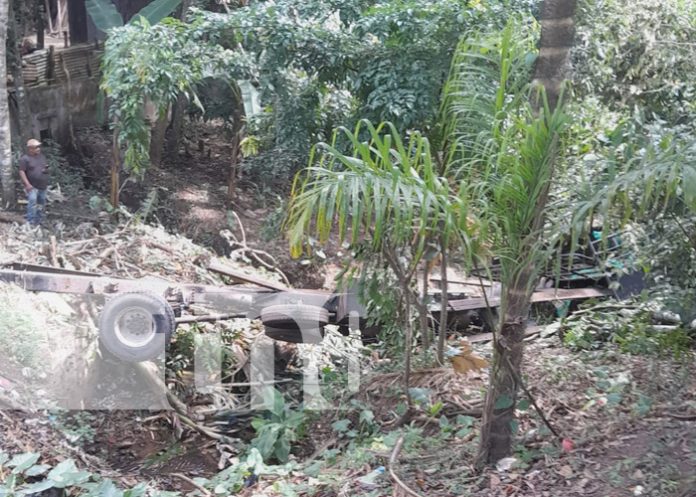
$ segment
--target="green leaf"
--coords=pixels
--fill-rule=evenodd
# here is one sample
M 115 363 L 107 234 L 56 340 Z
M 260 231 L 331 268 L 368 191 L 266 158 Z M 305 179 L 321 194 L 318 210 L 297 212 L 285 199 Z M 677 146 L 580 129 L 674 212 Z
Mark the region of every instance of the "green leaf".
M 139 11 L 134 17 L 141 16 L 145 18 L 152 25 L 156 24 L 169 15 L 181 4 L 181 0 L 154 0 Z
M 12 472 L 13 474 L 17 474 L 21 473 L 32 466 L 39 460 L 40 454 L 36 453 L 29 452 L 29 453 L 18 454 L 11 459 L 6 465 L 9 467 L 14 468 Z
M 439 425 L 441 429 L 444 428 L 448 428 L 450 427 L 450 423 L 448 419 L 445 415 L 442 415 L 439 419 Z
M 281 425 L 277 424 L 271 424 L 263 427 L 259 432 L 257 437 L 252 442 L 254 447 L 258 449 L 264 460 L 265 460 L 273 454 L 275 445 L 280 433 Z
M 116 27 L 120 27 L 124 25 L 123 19 L 111 0 L 85 0 L 85 6 L 87 11 L 96 27 L 101 31 L 106 32 L 111 29 Z
M 375 417 L 373 411 L 367 409 L 362 411 L 361 410 L 359 421 L 361 423 L 365 423 L 369 424 L 373 422 Z
M 245 463 L 255 474 L 259 474 L 263 472 L 264 464 L 263 457 L 259 450 L 254 446 L 250 451 Z
M 415 387 L 409 389 L 409 392 L 412 397 L 413 401 L 419 403 L 423 403 L 428 402 L 430 396 L 432 392 L 429 388 L 419 388 Z
M 512 406 L 514 402 L 513 398 L 506 394 L 504 394 L 496 399 L 494 406 L 494 410 L 501 410 L 508 409 Z
M 111 479 L 107 479 L 101 482 L 96 490 L 96 494 L 100 497 L 121 497 L 125 494 L 118 488 Z
M 428 413 L 429 415 L 434 417 L 438 415 L 444 407 L 444 403 L 441 401 L 439 401 L 429 407 L 428 409 Z
M 518 433 L 519 427 L 519 422 L 515 419 L 514 419 L 510 421 L 510 428 L 513 435 Z
M 67 459 L 59 464 L 52 470 L 48 473 L 48 478 L 54 481 L 57 488 L 62 488 L 87 481 L 92 475 L 90 472 L 80 471 L 76 468 L 75 462 L 71 459 Z
M 147 492 L 148 486 L 144 483 L 140 483 L 122 493 L 124 497 L 143 497 Z M 100 497 L 104 497 L 102 494 Z M 114 497 L 118 497 L 116 494 Z
M 49 479 L 45 479 L 45 480 L 20 487 L 16 492 L 18 495 L 37 494 L 44 491 L 54 487 L 56 483 Z
M 278 461 L 285 464 L 288 460 L 290 452 L 290 445 L 288 439 L 285 437 L 280 437 L 275 445 L 275 449 L 274 454 Z
M 313 478 L 317 478 L 322 472 L 326 463 L 323 461 L 315 461 L 308 466 L 304 468 L 302 472 L 306 475 Z
M 456 424 L 465 428 L 469 428 L 473 425 L 474 421 L 474 418 L 470 416 L 467 416 L 459 414 L 456 419 Z
M 623 398 L 621 393 L 615 392 L 607 395 L 607 405 L 611 407 L 615 406 L 621 403 L 622 399 Z
M 520 411 L 525 411 L 530 407 L 530 403 L 529 399 L 525 398 L 519 401 L 516 408 Z
M 344 433 L 349 430 L 348 429 L 351 423 L 352 422 L 348 419 L 340 419 L 342 420 L 335 421 L 332 425 L 333 430 L 339 433 Z
M 0 451 L 0 467 L 4 465 L 8 460 L 9 459 L 9 455 L 4 452 Z
M 34 465 L 25 471 L 25 475 L 28 476 L 37 476 L 43 474 L 50 469 L 51 469 L 51 465 Z

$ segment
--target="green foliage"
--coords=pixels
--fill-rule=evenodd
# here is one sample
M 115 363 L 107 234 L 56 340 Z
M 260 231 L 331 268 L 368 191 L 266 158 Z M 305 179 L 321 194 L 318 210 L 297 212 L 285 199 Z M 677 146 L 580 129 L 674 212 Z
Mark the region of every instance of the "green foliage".
M 441 199 L 437 196 L 444 191 L 446 197 L 448 185 L 444 178 L 439 177 L 433 164 L 428 141 L 415 131 L 405 144 L 393 124 L 385 123 L 376 128 L 367 121 L 361 121 L 353 133 L 345 129 L 340 131 L 350 142 L 353 152 L 343 155 L 336 147 L 337 135 L 331 144 L 317 145 L 318 157 L 307 170 L 305 175 L 296 180 L 288 221 L 291 250 L 294 257 L 301 256 L 306 234 L 313 228 L 319 243 L 325 243 L 336 223 L 340 241 L 347 239 L 356 246 L 366 232 L 370 237 L 370 251 L 376 254 L 409 244 L 415 233 L 418 240 L 413 261 L 417 263 L 425 248 L 425 238 L 417 235 L 436 229 Z M 360 141 L 364 130 L 369 134 L 370 142 Z
M 62 432 L 71 443 L 82 445 L 93 443 L 96 431 L 93 425 L 95 421 L 94 415 L 87 411 L 78 411 L 74 412 L 64 411 L 59 411 L 54 414 L 51 414 L 49 418 L 56 428 Z
M 480 255 L 493 254 L 501 259 L 501 279 L 504 287 L 513 285 L 520 290 L 530 292 L 549 256 L 548 249 L 556 232 L 545 228 L 544 223 L 551 184 L 557 164 L 564 151 L 558 146 L 567 128 L 568 119 L 560 108 L 552 112 L 544 106 L 537 117 L 529 104 L 530 76 L 535 56 L 534 48 L 535 30 L 526 25 L 511 25 L 501 33 L 463 41 L 453 61 L 451 76 L 445 88 L 443 107 L 445 136 L 453 136 L 455 157 L 451 160 L 453 175 L 460 180 L 457 202 L 466 213 L 467 222 L 476 228 L 468 237 L 470 246 L 478 243 Z M 484 259 L 479 262 L 481 267 L 487 267 L 489 261 Z
M 106 32 L 111 29 L 123 26 L 124 22 L 122 17 L 111 0 L 86 0 L 85 4 L 87 11 L 95 25 L 101 31 Z M 159 22 L 170 14 L 181 4 L 181 0 L 153 0 L 139 11 L 134 17 L 135 18 L 142 16 L 151 24 L 155 24 Z
M 264 460 L 261 454 L 256 448 L 252 448 L 243 462 L 239 462 L 230 466 L 210 479 L 204 478 L 195 478 L 194 481 L 202 486 L 209 489 L 216 495 L 236 495 L 247 487 L 253 475 L 272 474 L 282 476 L 288 474 L 290 468 L 274 467 L 264 465 Z
M 337 0 L 330 2 L 311 0 L 300 5 L 290 0 L 272 2 L 255 2 L 224 15 L 194 10 L 192 15 L 211 33 L 234 33 L 235 40 L 256 57 L 259 86 L 265 109 L 258 122 L 248 123 L 261 138 L 262 145 L 259 156 L 245 162 L 248 176 L 262 180 L 285 180 L 304 164 L 313 142 L 330 140 L 332 130 L 341 125 L 350 127 L 361 118 L 374 122 L 391 121 L 402 134 L 413 127 L 427 133 L 437 115 L 437 104 L 453 51 L 460 36 L 469 30 L 503 26 L 509 17 L 532 10 L 536 3 L 526 0 L 479 2 L 456 0 L 417 2 L 413 1 Z
M 618 310 L 601 303 L 573 314 L 564 321 L 561 329 L 564 344 L 573 350 L 588 350 L 601 348 L 608 342 L 617 344 L 620 350 L 626 353 L 642 355 L 668 355 L 677 358 L 689 356 L 693 340 L 685 328 L 679 322 L 679 315 L 668 312 L 663 306 L 662 299 L 658 293 L 651 295 L 646 301 L 637 301 L 631 304 L 626 303 L 624 308 Z M 670 316 L 671 325 L 660 324 L 666 316 Z
M 387 267 L 393 271 L 403 294 L 401 302 L 413 298 L 402 288 L 409 285 L 416 266 L 432 243 L 458 246 L 457 254 L 466 268 L 489 263 L 488 255 L 492 253 L 501 258 L 504 285 L 525 285 L 530 292 L 547 256 L 542 243 L 544 213 L 558 149 L 558 140 L 567 123 L 563 112 L 542 108 L 539 117 L 535 116 L 528 102 L 531 70 L 534 59 L 534 30 L 524 25 L 511 23 L 503 32 L 462 40 L 453 59 L 451 73 L 444 90 L 437 133 L 433 135 L 439 150 L 433 151 L 429 140 L 416 130 L 403 139 L 393 123 L 384 123 L 375 128 L 367 121 L 361 121 L 353 133 L 342 127 L 330 144 L 320 142 L 313 151 L 308 169 L 296 178 L 287 223 L 292 255 L 301 255 L 309 234 L 324 243 L 335 228 L 341 241 L 348 240 L 364 272 Z M 411 317 L 403 307 L 396 310 L 400 323 L 408 323 Z
M 43 141 L 42 151 L 46 157 L 48 163 L 51 180 L 52 185 L 60 185 L 61 192 L 69 197 L 76 195 L 79 192 L 83 192 L 85 188 L 82 174 L 85 172 L 79 167 L 73 167 L 65 157 L 61 149 L 59 144 L 50 140 Z
M 629 113 L 637 110 L 650 120 L 665 120 L 672 123 L 683 123 L 693 125 L 693 118 L 696 112 L 696 85 L 692 76 L 696 68 L 696 47 L 693 42 L 696 35 L 696 8 L 693 3 L 680 0 L 640 0 L 628 3 L 617 0 L 591 0 L 579 4 L 577 20 L 578 26 L 574 56 L 575 78 L 580 95 L 597 95 L 613 109 L 624 109 Z
M 52 468 L 47 465 L 36 465 L 41 455 L 37 453 L 25 453 L 16 455 L 10 459 L 6 454 L 0 452 L 0 475 L 5 474 L 4 480 L 0 482 L 0 493 L 8 497 L 12 497 L 39 493 L 53 488 L 58 489 L 66 489 L 83 485 L 92 477 L 92 473 L 79 470 L 72 459 L 67 459 Z M 6 468 L 11 469 L 8 475 L 2 470 Z M 42 476 L 44 478 L 37 481 L 29 482 Z M 88 492 L 82 495 L 96 495 Z
M 696 176 L 693 133 L 696 111 L 693 104 L 696 86 L 691 75 L 696 67 L 693 39 L 696 34 L 696 10 L 692 3 L 675 0 L 666 1 L 642 0 L 628 4 L 624 2 L 591 0 L 580 5 L 574 59 L 577 102 L 575 112 L 578 117 L 574 125 L 575 150 L 570 154 L 569 166 L 558 190 L 558 203 L 578 200 L 575 228 L 580 229 L 580 220 L 593 216 L 613 225 L 636 219 L 645 224 L 647 236 L 658 242 L 660 250 L 650 250 L 648 243 L 644 244 L 648 265 L 657 268 L 661 277 L 680 279 L 686 273 L 677 267 L 690 258 L 692 250 L 675 223 L 658 221 L 675 215 L 687 222 L 696 210 Z M 662 269 L 671 255 L 676 270 L 667 275 Z M 674 235 L 664 237 L 668 231 Z
M 613 339 L 618 345 L 621 351 L 631 354 L 642 355 L 658 355 L 665 354 L 670 355 L 678 359 L 682 357 L 689 357 L 693 340 L 685 330 L 681 328 L 666 332 L 656 332 L 648 325 L 644 323 L 640 323 L 634 326 L 625 326 L 618 330 Z
M 252 424 L 257 436 L 251 442 L 252 447 L 258 450 L 264 461 L 274 459 L 282 463 L 288 462 L 292 443 L 298 440 L 302 433 L 303 426 L 306 421 L 305 412 L 292 410 L 285 402 L 283 395 L 276 389 L 266 390 L 267 398 L 266 406 L 270 406 L 265 417 L 253 419 Z
M 162 115 L 170 104 L 183 92 L 196 102 L 195 85 L 205 78 L 228 78 L 241 79 L 248 74 L 249 64 L 243 52 L 228 50 L 209 42 L 209 34 L 203 31 L 204 27 L 199 25 L 187 25 L 175 20 L 154 25 L 141 17 L 126 26 L 112 30 L 105 46 L 105 52 L 102 64 L 103 76 L 101 88 L 111 100 L 109 115 L 118 131 L 119 142 L 126 144 L 125 166 L 137 174 L 144 174 L 149 158 L 150 127 L 144 116 L 143 107 L 147 101 L 154 107 L 157 114 Z
M 261 237 L 264 241 L 270 241 L 279 237 L 282 233 L 282 227 L 287 211 L 287 202 L 278 196 L 278 204 L 265 218 L 261 227 L 260 233 Z
M 41 327 L 26 308 L 17 302 L 12 294 L 5 294 L 0 305 L 0 347 L 6 360 L 12 360 L 19 366 L 35 369 L 43 363 L 39 350 L 47 343 Z

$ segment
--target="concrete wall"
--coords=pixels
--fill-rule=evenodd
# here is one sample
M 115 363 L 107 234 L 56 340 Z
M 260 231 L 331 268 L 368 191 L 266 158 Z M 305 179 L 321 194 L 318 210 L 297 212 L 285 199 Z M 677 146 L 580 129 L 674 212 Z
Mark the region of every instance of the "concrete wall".
M 58 85 L 48 85 L 26 88 L 32 117 L 32 134 L 36 137 L 50 138 L 64 145 L 68 144 L 70 139 L 69 129 L 70 117 L 74 128 L 98 125 L 97 99 L 98 91 L 98 81 L 93 78 L 73 81 L 69 91 L 66 84 Z M 16 125 L 16 114 L 13 119 Z

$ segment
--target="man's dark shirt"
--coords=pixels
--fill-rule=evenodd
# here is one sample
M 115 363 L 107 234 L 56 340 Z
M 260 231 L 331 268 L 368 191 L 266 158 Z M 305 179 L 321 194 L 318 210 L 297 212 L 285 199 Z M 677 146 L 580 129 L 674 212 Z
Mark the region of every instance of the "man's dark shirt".
M 40 153 L 34 156 L 26 154 L 22 156 L 19 162 L 19 169 L 26 172 L 25 173 L 30 184 L 35 188 L 39 190 L 44 190 L 48 187 L 49 181 L 49 176 L 47 160 L 43 154 Z

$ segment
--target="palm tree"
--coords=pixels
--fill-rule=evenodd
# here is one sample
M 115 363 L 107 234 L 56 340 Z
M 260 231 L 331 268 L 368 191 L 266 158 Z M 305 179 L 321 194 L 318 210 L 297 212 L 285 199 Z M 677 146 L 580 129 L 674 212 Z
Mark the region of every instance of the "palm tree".
M 287 222 L 292 254 L 297 257 L 302 253 L 308 232 L 314 232 L 321 243 L 325 242 L 335 227 L 341 240 L 348 239 L 354 248 L 361 247 L 363 269 L 386 266 L 392 271 L 398 282 L 402 306 L 399 310 L 400 322 L 405 327 L 406 391 L 410 406 L 409 380 L 411 351 L 413 346 L 413 331 L 412 310 L 415 306 L 424 312 L 413 284 L 418 264 L 423 258 L 429 242 L 438 243 L 446 226 L 452 226 L 453 215 L 448 211 L 449 185 L 445 178 L 437 174 L 436 165 L 433 161 L 428 140 L 419 133 L 414 131 L 405 143 L 392 123 L 384 123 L 375 128 L 369 121 L 361 121 L 353 132 L 341 127 L 336 134 L 332 144 L 320 143 L 314 148 L 310 167 L 297 177 L 293 189 L 292 200 Z M 347 138 L 351 152 L 347 154 L 340 152 L 336 143 L 339 138 Z M 363 142 L 364 135 L 369 139 Z
M 533 88 L 531 76 L 535 37 L 529 27 L 509 25 L 502 33 L 462 42 L 458 48 L 444 95 L 449 117 L 450 138 L 456 145 L 456 156 L 452 161 L 452 174 L 461 180 L 456 201 L 467 206 L 467 211 L 475 216 L 480 236 L 484 238 L 489 252 L 500 261 L 500 280 L 502 287 L 500 317 L 494 340 L 494 353 L 484 411 L 478 460 L 480 464 L 494 463 L 511 452 L 514 414 L 517 399 L 523 355 L 523 340 L 532 292 L 538 281 L 548 255 L 543 242 L 546 205 L 558 152 L 558 141 L 566 123 L 562 111 L 550 107 L 543 88 Z M 490 264 L 490 260 L 479 258 L 478 264 L 486 269 Z M 543 105 L 538 109 L 530 103 L 530 96 Z
M 477 459 L 478 465 L 492 464 L 512 452 L 514 412 L 520 383 L 524 336 L 531 294 L 540 277 L 540 271 L 549 255 L 541 244 L 549 191 L 558 157 L 558 139 L 564 127 L 561 92 L 567 69 L 569 52 L 574 38 L 574 16 L 577 0 L 545 0 L 541 12 L 541 34 L 532 87 L 531 104 L 515 102 L 520 119 L 496 138 L 498 131 L 506 127 L 503 121 L 494 117 L 492 141 L 500 145 L 487 154 L 496 175 L 491 216 L 497 227 L 495 252 L 501 259 L 502 304 L 499 333 L 494 343 L 494 354 L 483 416 L 479 451 Z M 501 54 L 501 82 L 507 72 L 506 66 L 514 66 L 523 54 L 505 50 L 507 43 L 503 40 Z M 518 143 L 511 151 L 505 143 L 508 133 Z M 525 95 L 527 91 L 516 91 L 512 97 Z M 510 109 L 502 114 L 507 119 Z
M 7 88 L 6 43 L 9 15 L 9 0 L 0 0 L 0 181 L 2 184 L 2 202 L 4 206 L 13 206 L 15 203 L 14 179 L 12 171 L 10 121 Z

